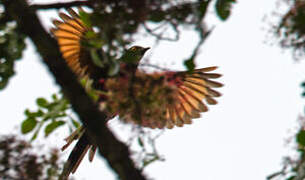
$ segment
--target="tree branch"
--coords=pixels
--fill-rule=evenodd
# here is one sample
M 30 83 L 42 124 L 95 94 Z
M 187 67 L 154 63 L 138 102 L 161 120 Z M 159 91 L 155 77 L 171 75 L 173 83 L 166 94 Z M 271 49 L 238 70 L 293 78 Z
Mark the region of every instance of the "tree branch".
M 71 2 L 61 3 L 43 4 L 36 4 L 30 5 L 30 9 L 31 8 L 35 10 L 41 10 L 52 9 L 69 8 L 79 6 L 90 6 L 91 4 L 91 2 L 89 1 L 75 1 Z
M 66 97 L 69 99 L 73 109 L 78 115 L 80 119 L 88 130 L 88 134 L 93 142 L 97 144 L 100 150 L 100 154 L 106 159 L 110 167 L 114 170 L 121 180 L 145 180 L 145 178 L 135 166 L 133 162 L 129 157 L 130 153 L 126 145 L 121 142 L 117 139 L 115 137 L 107 127 L 105 123 L 106 115 L 98 110 L 97 105 L 93 103 L 77 80 L 75 76 L 66 64 L 60 53 L 57 43 L 44 29 L 38 19 L 34 10 L 29 7 L 25 0 L 2 0 L 6 11 L 16 22 L 22 32 L 30 38 L 47 66 L 54 76 L 57 82 L 61 87 Z

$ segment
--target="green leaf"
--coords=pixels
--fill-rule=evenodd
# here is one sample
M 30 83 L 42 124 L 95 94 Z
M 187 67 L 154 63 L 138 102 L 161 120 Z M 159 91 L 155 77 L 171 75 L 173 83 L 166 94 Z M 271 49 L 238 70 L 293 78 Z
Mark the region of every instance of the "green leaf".
M 301 94 L 304 98 L 305 96 L 305 83 L 304 81 L 301 85 L 302 88 L 304 88 L 304 92 Z
M 285 180 L 292 180 L 296 178 L 296 176 L 294 175 L 292 176 L 291 176 Z
M 36 119 L 34 118 L 29 117 L 28 119 L 27 117 L 27 119 L 23 121 L 21 128 L 21 132 L 24 134 L 26 134 L 30 132 L 36 127 L 37 123 Z
M 36 112 L 32 112 L 28 110 L 30 109 L 26 109 L 24 112 L 24 113 L 27 117 L 28 118 L 35 118 L 43 115 L 43 111 L 39 110 Z
M 58 98 L 56 94 L 52 94 L 52 96 L 51 96 L 54 101 L 58 100 Z
M 45 137 L 46 137 L 56 129 L 61 126 L 65 124 L 65 122 L 63 121 L 54 121 L 50 123 L 46 126 L 45 131 Z
M 99 67 L 104 68 L 105 66 L 102 61 L 99 55 L 98 54 L 97 49 L 91 49 L 90 52 L 91 57 L 94 64 Z
M 195 69 L 194 59 L 192 58 L 189 59 L 185 61 L 184 60 L 184 64 L 188 71 L 191 72 Z
M 37 132 L 36 130 L 31 139 L 31 141 L 32 141 L 36 139 L 38 135 L 39 131 L 38 129 Z
M 24 113 L 28 118 L 30 116 L 31 112 L 30 113 L 29 109 L 26 109 L 24 112 Z
M 120 70 L 120 66 L 118 62 L 111 61 L 110 64 L 109 68 L 108 73 L 109 76 L 113 76 L 117 74 L 119 71 Z
M 95 101 L 97 101 L 99 97 L 99 94 L 97 93 L 98 92 L 92 89 L 91 90 L 87 90 L 89 91 L 87 92 L 90 97 Z
M 40 109 L 35 113 L 36 115 L 36 117 L 42 117 L 44 114 L 44 112 Z
M 139 136 L 138 139 L 138 144 L 141 145 L 139 146 L 143 148 L 144 146 L 144 144 L 141 138 Z
M 88 33 L 87 31 L 85 35 L 86 37 L 86 38 L 90 39 L 98 37 L 97 36 L 97 34 L 93 31 L 88 31 Z
M 80 11 L 79 14 L 80 18 L 84 24 L 88 27 L 92 27 L 92 23 L 90 18 L 90 14 L 87 13 L 83 11 Z
M 298 143 L 303 146 L 305 146 L 305 130 L 300 130 L 302 131 L 299 131 L 296 137 L 296 139 L 297 143 Z
M 217 1 L 215 5 L 216 12 L 219 18 L 224 21 L 227 20 L 227 19 L 230 15 L 231 14 L 232 4 L 235 3 L 235 0 L 217 0 Z
M 42 126 L 43 126 L 44 122 L 42 121 L 43 122 L 39 122 L 39 124 L 34 133 L 31 139 L 31 141 L 34 141 L 37 137 L 39 133 Z
M 80 127 L 80 123 L 75 120 L 72 118 L 70 118 L 72 123 L 75 128 L 79 128 Z
M 37 98 L 36 103 L 38 106 L 45 108 L 47 107 L 49 103 L 48 102 L 45 98 Z
M 68 101 L 64 100 L 66 99 L 62 99 L 56 102 L 49 103 L 47 107 L 49 112 L 45 113 L 43 120 L 44 121 L 51 119 L 53 119 L 66 116 L 65 112 L 64 111 L 68 109 Z
M 25 49 L 25 41 L 24 43 L 25 36 L 21 33 L 16 25 L 16 24 L 2 22 L 0 29 L 1 32 L 0 37 L 0 60 L 1 58 L 0 65 L 0 90 L 6 87 L 10 79 L 15 73 L 14 67 L 15 65 L 15 61 L 21 58 L 23 50 Z

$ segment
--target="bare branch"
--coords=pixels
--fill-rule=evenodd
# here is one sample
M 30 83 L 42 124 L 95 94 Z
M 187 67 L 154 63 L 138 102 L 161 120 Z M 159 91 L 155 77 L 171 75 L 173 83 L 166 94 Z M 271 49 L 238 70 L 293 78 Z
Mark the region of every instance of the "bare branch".
M 30 8 L 36 10 L 43 10 L 52 9 L 69 8 L 79 6 L 91 6 L 91 2 L 89 1 L 71 1 L 73 2 L 59 3 L 43 4 L 36 4 L 30 5 Z
M 179 39 L 180 32 L 179 32 L 177 28 L 174 28 L 175 33 L 176 33 L 174 38 L 168 37 L 164 37 L 162 34 L 164 33 L 160 32 L 162 33 L 157 33 L 153 32 L 157 29 L 151 29 L 145 24 L 147 23 L 143 23 L 143 26 L 146 31 L 147 32 L 151 35 L 155 37 L 156 37 L 157 40 L 161 40 L 174 41 L 178 41 Z M 158 29 L 162 27 L 161 26 L 159 27 L 158 28 Z

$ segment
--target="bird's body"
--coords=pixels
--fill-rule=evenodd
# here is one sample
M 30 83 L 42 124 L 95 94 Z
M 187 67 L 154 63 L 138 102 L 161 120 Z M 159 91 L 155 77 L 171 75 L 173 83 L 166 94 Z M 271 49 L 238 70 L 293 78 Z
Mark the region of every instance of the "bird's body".
M 191 124 L 193 118 L 200 118 L 200 113 L 208 110 L 206 103 L 212 105 L 217 103 L 214 98 L 222 95 L 212 88 L 222 87 L 222 84 L 212 80 L 221 76 L 220 74 L 210 72 L 218 67 L 211 67 L 196 69 L 191 72 L 184 71 L 176 72 L 172 71 L 151 73 L 147 73 L 136 68 L 144 54 L 149 48 L 145 48 L 138 46 L 134 46 L 128 49 L 118 60 L 120 67 L 120 71 L 113 76 L 107 76 L 105 70 L 97 65 L 92 59 L 89 52 L 83 44 L 84 41 L 88 41 L 85 34 L 94 29 L 85 25 L 75 11 L 68 9 L 70 16 L 63 13 L 59 14 L 63 21 L 54 20 L 53 23 L 57 27 L 51 30 L 58 42 L 59 46 L 64 58 L 69 66 L 80 78 L 84 77 L 88 77 L 93 80 L 95 89 L 103 92 L 98 101 L 102 111 L 104 111 L 110 119 L 117 115 L 124 122 L 150 128 L 172 128 L 175 126 L 181 127 L 185 124 Z M 66 179 L 71 172 L 74 173 L 85 154 L 90 149 L 90 160 L 92 160 L 96 147 L 90 141 L 84 128 L 82 128 L 67 138 L 67 144 L 64 149 L 75 139 L 79 139 L 69 157 L 62 174 L 62 179 Z M 207 103 L 202 102 L 203 100 Z

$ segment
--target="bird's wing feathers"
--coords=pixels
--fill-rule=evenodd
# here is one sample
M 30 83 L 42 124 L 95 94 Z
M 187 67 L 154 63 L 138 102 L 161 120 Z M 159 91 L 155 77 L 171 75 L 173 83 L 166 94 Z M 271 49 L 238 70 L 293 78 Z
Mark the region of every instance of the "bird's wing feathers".
M 220 93 L 212 89 L 213 88 L 221 87 L 223 85 L 215 81 L 209 80 L 212 79 L 218 78 L 222 75 L 214 73 L 207 73 L 216 69 L 218 67 L 210 67 L 206 68 L 198 69 L 191 73 L 185 72 L 178 72 L 176 77 L 181 79 L 181 83 L 177 84 L 178 88 L 177 89 L 178 93 L 177 94 L 177 101 L 171 106 L 167 107 L 168 111 L 166 127 L 171 128 L 176 125 L 177 126 L 183 126 L 183 124 L 191 124 L 191 119 L 200 117 L 199 113 L 208 111 L 208 108 L 206 104 L 211 105 L 217 104 L 217 101 L 213 98 L 221 96 Z
M 109 112 L 116 113 L 119 115 L 120 119 L 126 122 L 130 122 L 144 127 L 155 128 L 172 128 L 175 126 L 181 127 L 185 124 L 192 124 L 192 119 L 200 117 L 200 113 L 208 111 L 207 105 L 213 105 L 218 102 L 214 99 L 222 95 L 214 89 L 222 86 L 222 84 L 213 80 L 222 76 L 216 73 L 210 73 L 218 67 L 209 67 L 207 68 L 197 69 L 192 72 L 183 71 L 181 72 L 171 72 L 155 73 L 149 74 L 140 70 L 136 74 L 135 80 L 129 80 L 125 77 L 106 80 L 106 87 L 109 91 L 109 95 L 106 102 L 106 107 L 108 106 Z
M 185 124 L 192 124 L 192 119 L 200 117 L 200 113 L 208 111 L 207 105 L 214 105 L 218 102 L 214 99 L 222 95 L 219 92 L 213 89 L 224 86 L 221 83 L 211 80 L 221 77 L 221 75 L 216 73 L 209 73 L 218 67 L 209 67 L 207 68 L 197 69 L 192 72 L 167 72 L 162 75 L 170 86 L 175 86 L 172 92 L 167 94 L 163 94 L 163 96 L 171 96 L 171 98 L 175 100 L 171 103 L 163 103 L 166 105 L 159 107 L 165 109 L 164 116 L 159 117 L 153 116 L 146 116 L 144 115 L 141 121 L 139 121 L 128 119 L 128 121 L 132 121 L 143 126 L 151 128 L 172 128 L 175 126 L 181 127 Z M 141 106 L 145 108 L 145 104 Z M 170 98 L 163 98 L 166 99 L 170 99 Z
M 57 40 L 61 52 L 64 58 L 69 66 L 78 76 L 82 77 L 86 75 L 89 75 L 98 68 L 93 64 L 88 51 L 84 46 L 84 42 L 89 40 L 86 37 L 86 33 L 93 30 L 92 28 L 85 25 L 81 20 L 79 16 L 75 11 L 71 9 L 67 9 L 69 15 L 62 13 L 58 13 L 62 21 L 57 20 L 53 20 L 53 24 L 55 25 L 55 28 L 52 28 L 51 31 Z M 83 11 L 80 7 L 78 11 Z

